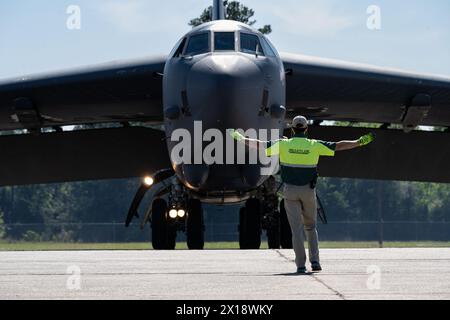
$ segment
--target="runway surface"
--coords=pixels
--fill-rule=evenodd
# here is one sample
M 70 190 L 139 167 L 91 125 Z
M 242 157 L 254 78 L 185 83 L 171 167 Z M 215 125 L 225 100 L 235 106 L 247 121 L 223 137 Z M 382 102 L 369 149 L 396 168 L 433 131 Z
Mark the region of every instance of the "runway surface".
M 450 249 L 330 249 L 321 251 L 324 271 L 318 274 L 303 276 L 294 275 L 293 250 L 231 251 L 174 251 L 170 252 L 148 251 L 82 251 L 40 252 L 0 252 L 0 299 L 203 299 L 247 299 L 252 300 L 267 299 L 282 300 L 305 299 L 450 299 Z

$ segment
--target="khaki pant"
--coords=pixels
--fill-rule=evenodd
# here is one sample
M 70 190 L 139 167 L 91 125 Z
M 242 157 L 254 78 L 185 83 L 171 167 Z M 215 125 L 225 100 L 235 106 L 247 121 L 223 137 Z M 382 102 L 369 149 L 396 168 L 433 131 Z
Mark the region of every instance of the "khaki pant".
M 303 186 L 297 186 L 285 184 L 284 189 L 284 196 L 286 213 L 291 227 L 293 240 L 293 245 L 296 257 L 296 263 L 297 267 L 304 267 L 306 262 L 306 255 L 304 245 L 305 238 L 304 236 L 305 232 L 309 245 L 309 254 L 310 262 L 315 262 L 320 263 L 319 256 L 319 252 L 317 228 L 317 212 L 316 191 L 315 189 L 311 189 L 309 185 Z

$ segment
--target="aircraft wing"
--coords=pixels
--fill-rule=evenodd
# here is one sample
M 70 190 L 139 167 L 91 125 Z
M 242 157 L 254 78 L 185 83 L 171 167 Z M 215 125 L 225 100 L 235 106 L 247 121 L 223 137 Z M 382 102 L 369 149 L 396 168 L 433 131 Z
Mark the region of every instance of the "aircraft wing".
M 450 160 L 450 141 L 448 132 L 411 131 L 418 125 L 424 125 L 450 127 L 450 77 L 422 75 L 396 70 L 292 54 L 282 54 L 287 76 L 287 110 L 290 117 L 300 114 L 315 120 L 332 120 L 358 122 L 375 122 L 385 124 L 402 124 L 405 130 L 392 130 L 384 126 L 378 129 L 342 127 L 329 127 L 315 124 L 310 129 L 310 137 L 331 141 L 355 139 L 370 131 L 377 133 L 377 140 L 367 147 L 343 153 L 338 153 L 334 159 L 322 159 L 318 169 L 322 176 L 367 179 L 398 180 L 450 183 L 450 172 L 447 167 Z
M 121 62 L 116 62 L 68 71 L 24 77 L 6 80 L 0 80 L 0 130 L 28 129 L 32 130 L 44 127 L 94 123 L 139 121 L 146 122 L 161 122 L 163 118 L 162 97 L 162 74 L 166 59 L 165 55 L 143 59 Z
M 0 148 L 2 155 L 0 159 L 0 186 L 11 185 L 21 185 L 75 181 L 128 178 L 133 177 L 142 177 L 156 172 L 162 169 L 171 167 L 164 132 L 160 130 L 140 127 L 125 127 L 121 128 L 79 130 L 51 133 L 46 133 L 38 135 L 31 134 L 5 135 L 0 136 Z
M 144 122 L 157 125 L 163 121 L 162 92 L 162 74 L 167 57 L 161 56 L 137 60 L 114 63 L 61 72 L 24 77 L 8 80 L 0 80 L 0 132 L 0 148 L 2 155 L 0 159 L 0 185 L 16 185 L 135 177 L 153 173 L 159 170 L 170 166 L 164 132 L 155 128 L 142 128 L 126 125 L 121 128 L 96 129 L 46 133 L 39 133 L 39 128 L 83 124 L 114 122 Z M 6 130 L 27 129 L 37 134 L 21 134 L 5 135 Z
M 301 114 L 315 120 L 336 120 L 356 122 L 369 122 L 402 124 L 409 129 L 419 125 L 442 126 L 450 126 L 450 77 L 423 75 L 396 70 L 359 64 L 285 53 L 281 55 L 287 74 L 287 107 L 289 116 Z

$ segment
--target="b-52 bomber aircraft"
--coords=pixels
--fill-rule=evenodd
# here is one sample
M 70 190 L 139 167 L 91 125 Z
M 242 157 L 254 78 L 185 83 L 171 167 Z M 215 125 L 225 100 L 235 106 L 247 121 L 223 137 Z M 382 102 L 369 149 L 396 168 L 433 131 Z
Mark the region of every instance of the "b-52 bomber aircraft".
M 152 241 L 154 249 L 174 249 L 177 231 L 185 230 L 189 249 L 202 249 L 204 244 L 204 228 L 202 203 L 228 204 L 243 203 L 240 215 L 240 243 L 242 248 L 259 248 L 262 229 L 267 231 L 270 247 L 289 246 L 288 228 L 283 208 L 276 195 L 275 168 L 267 174 L 262 174 L 265 164 L 244 162 L 186 162 L 175 160 L 172 155 L 178 143 L 172 136 L 181 130 L 193 135 L 215 129 L 227 136 L 226 129 L 284 130 L 286 122 L 296 115 L 303 115 L 312 120 L 310 136 L 328 141 L 356 137 L 366 132 L 359 128 L 330 126 L 329 121 L 361 122 L 378 124 L 376 148 L 372 146 L 363 151 L 355 150 L 345 156 L 322 161 L 319 169 L 322 176 L 388 180 L 450 182 L 450 142 L 448 130 L 450 123 L 450 78 L 421 74 L 294 54 L 280 54 L 267 37 L 243 23 L 225 20 L 223 1 L 215 0 L 213 4 L 213 21 L 198 26 L 182 37 L 169 55 L 149 57 L 145 59 L 112 63 L 73 70 L 0 81 L 0 130 L 13 132 L 20 129 L 27 134 L 0 135 L 0 185 L 19 185 L 73 181 L 142 177 L 143 183 L 136 195 L 127 218 L 127 226 L 136 214 L 140 200 L 147 191 L 153 191 L 153 201 L 146 217 L 151 219 Z M 62 131 L 63 126 L 101 124 L 115 123 L 114 128 Z M 433 133 L 414 129 L 419 126 L 436 126 L 444 129 Z M 208 140 L 203 136 L 199 144 L 202 148 Z

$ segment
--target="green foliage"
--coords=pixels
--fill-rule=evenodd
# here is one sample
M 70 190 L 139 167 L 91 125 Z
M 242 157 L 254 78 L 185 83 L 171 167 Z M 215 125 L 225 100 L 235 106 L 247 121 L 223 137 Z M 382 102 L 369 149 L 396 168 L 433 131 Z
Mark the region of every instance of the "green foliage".
M 80 223 L 96 223 L 123 222 L 126 213 L 139 184 L 137 179 L 124 180 L 94 181 L 15 187 L 0 187 L 0 210 L 4 213 L 0 217 L 0 237 L 13 241 L 22 240 L 39 242 L 55 241 L 68 243 L 92 241 L 108 231 L 101 228 L 82 230 Z M 384 221 L 418 221 L 431 222 L 450 221 L 450 184 L 400 182 L 390 181 L 383 182 L 363 180 L 328 178 L 321 178 L 318 184 L 318 191 L 330 221 L 378 221 L 380 209 Z M 223 222 L 237 223 L 234 219 L 234 215 L 230 214 Z M 13 225 L 19 223 L 19 227 L 5 229 L 4 224 Z M 119 242 L 127 239 L 118 237 Z M 142 208 L 149 202 L 147 198 Z M 227 207 L 223 210 L 236 210 Z
M 366 128 L 379 128 L 380 126 L 380 124 L 372 123 L 354 122 L 340 121 L 333 121 L 333 126 L 344 127 Z
M 377 128 L 377 129 L 383 126 L 382 124 L 376 123 L 355 122 L 341 121 L 333 121 L 332 124 L 334 126 L 343 127 L 366 128 Z M 449 130 L 445 127 L 431 126 L 418 126 L 415 130 L 422 131 L 426 131 L 445 132 Z M 391 129 L 402 130 L 404 129 L 402 124 L 397 124 L 393 123 L 395 124 L 389 124 L 386 129 Z
M 253 9 L 251 9 L 237 1 L 223 1 L 226 9 L 226 19 L 238 21 L 244 23 L 248 25 L 253 26 L 257 21 L 252 19 L 255 13 Z M 195 27 L 212 20 L 212 16 L 211 15 L 212 11 L 212 7 L 210 6 L 204 10 L 198 18 L 193 19 L 189 22 L 189 26 Z M 271 25 L 265 25 L 258 30 L 264 34 L 270 34 L 272 31 Z
M 377 221 L 380 209 L 384 221 L 450 221 L 450 185 L 446 184 L 388 181 L 375 181 L 329 178 L 322 178 L 318 186 L 318 192 L 321 197 L 330 219 L 334 221 Z
M 0 208 L 5 214 L 5 222 L 14 225 L 18 225 L 7 232 L 8 238 L 13 240 L 42 241 L 53 241 L 68 242 L 82 240 L 80 222 L 122 222 L 134 195 L 139 183 L 135 178 L 127 180 L 95 181 L 14 187 L 0 188 Z M 0 232 L 3 225 L 0 219 Z
M 21 240 L 28 242 L 41 242 L 41 235 L 38 233 L 32 230 L 28 230 L 22 235 Z

